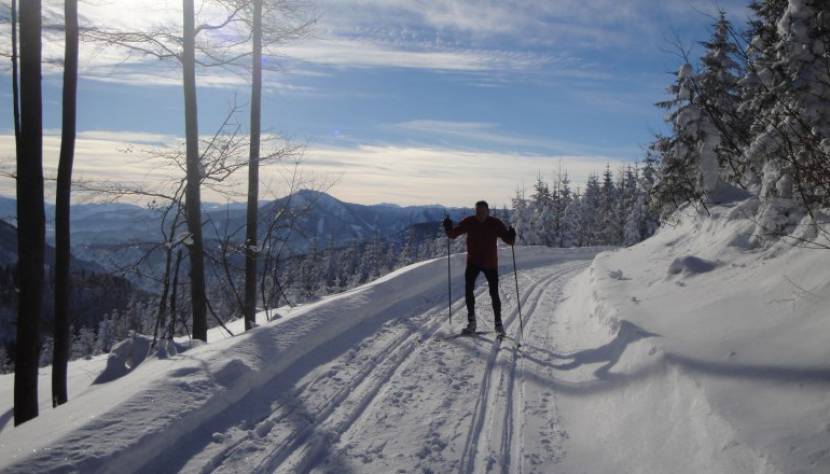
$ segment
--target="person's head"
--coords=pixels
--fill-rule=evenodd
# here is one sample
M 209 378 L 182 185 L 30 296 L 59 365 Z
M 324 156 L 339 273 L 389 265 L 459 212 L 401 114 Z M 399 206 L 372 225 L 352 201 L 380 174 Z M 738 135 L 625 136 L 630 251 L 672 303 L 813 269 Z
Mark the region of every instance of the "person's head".
M 489 206 L 487 202 L 482 200 L 483 201 L 478 201 L 475 205 L 476 218 L 482 222 L 488 218 L 489 214 Z

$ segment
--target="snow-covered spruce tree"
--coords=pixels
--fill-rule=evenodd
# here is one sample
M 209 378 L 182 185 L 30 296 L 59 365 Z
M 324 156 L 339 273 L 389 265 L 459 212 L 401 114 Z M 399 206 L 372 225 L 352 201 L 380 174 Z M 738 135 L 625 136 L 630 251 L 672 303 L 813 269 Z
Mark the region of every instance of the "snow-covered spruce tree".
M 615 245 L 622 241 L 622 227 L 617 216 L 618 207 L 618 203 L 621 198 L 619 187 L 615 184 L 610 164 L 607 164 L 602 178 L 601 193 L 600 223 L 601 228 L 597 229 L 600 241 L 598 243 L 605 245 Z
M 534 245 L 548 245 L 550 234 L 553 213 L 552 198 L 550 190 L 548 186 L 544 181 L 540 173 L 534 186 L 534 191 L 529 204 L 529 223 L 525 238 L 528 243 Z
M 562 248 L 572 246 L 571 229 L 570 227 L 574 225 L 573 219 L 566 219 L 567 214 L 567 210 L 570 206 L 573 199 L 572 193 L 570 187 L 570 182 L 567 171 L 560 172 L 558 178 L 558 182 L 555 188 L 555 195 L 556 197 L 554 207 L 555 212 L 554 219 L 554 246 Z
M 768 119 L 778 100 L 775 84 L 780 82 L 781 73 L 776 59 L 775 46 L 779 40 L 777 24 L 788 4 L 788 0 L 756 0 L 750 6 L 755 15 L 747 34 L 748 44 L 746 51 L 746 72 L 739 82 L 741 101 L 738 112 L 750 118 L 749 139 L 750 143 L 745 152 L 744 165 L 745 170 L 744 181 L 752 192 L 758 193 L 765 163 L 764 152 L 771 137 L 769 133 L 770 125 Z
M 76 336 L 72 338 L 71 357 L 72 359 L 87 358 L 95 354 L 96 338 L 95 332 L 91 329 L 86 327 L 81 327 Z
M 657 175 L 658 157 L 649 150 L 643 163 L 643 167 L 640 176 L 638 187 L 643 207 L 644 205 L 643 218 L 640 224 L 641 228 L 641 237 L 644 239 L 653 235 L 656 231 L 659 225 L 659 212 L 652 198 L 652 193 L 657 180 Z
M 115 338 L 114 328 L 111 320 L 107 319 L 104 319 L 100 321 L 98 328 L 98 332 L 96 340 L 95 353 L 108 353 L 116 341 Z
M 560 172 L 553 188 L 549 186 L 539 177 L 533 198 L 524 200 L 518 192 L 513 201 L 512 225 L 522 227 L 517 230 L 524 244 L 549 246 L 561 248 L 600 245 L 629 245 L 639 242 L 653 234 L 659 221 L 652 205 L 651 192 L 656 180 L 655 160 L 652 152 L 643 170 L 643 180 L 636 165 L 621 168 L 616 176 L 607 165 L 601 178 L 596 173 L 589 176 L 584 193 L 572 192 L 567 173 Z M 544 212 L 550 215 L 549 221 L 541 218 L 529 219 L 522 216 L 540 215 Z
M 731 23 L 727 19 L 725 14 L 722 10 L 718 19 L 713 26 L 712 38 L 700 44 L 706 49 L 701 61 L 702 69 L 695 82 L 696 88 L 695 104 L 704 112 L 710 125 L 710 133 L 717 133 L 717 145 L 714 151 L 724 180 L 743 186 L 743 181 L 746 172 L 742 155 L 749 141 L 749 121 L 747 115 L 740 110 L 741 100 L 739 81 L 746 71 Z M 701 158 L 712 159 L 710 155 L 702 154 Z M 714 167 L 714 162 L 705 164 Z
M 751 6 L 756 16 L 751 22 L 749 45 L 747 51 L 747 73 L 740 81 L 743 101 L 741 107 L 754 118 L 750 127 L 751 141 L 746 153 L 747 163 L 751 172 L 752 191 L 759 193 L 765 163 L 774 146 L 774 128 L 772 123 L 780 97 L 778 87 L 782 81 L 783 72 L 777 59 L 776 46 L 780 40 L 777 25 L 787 6 L 788 0 L 764 0 L 754 2 Z
M 694 70 L 690 64 L 684 64 L 679 71 L 675 83 L 669 86 L 668 91 L 672 96 L 670 100 L 659 102 L 657 106 L 667 111 L 666 121 L 671 124 L 672 132 L 670 136 L 658 135 L 650 147 L 662 157 L 654 190 L 654 198 L 659 204 L 663 215 L 669 214 L 682 205 L 691 202 L 700 202 L 704 199 L 700 184 L 705 183 L 706 187 L 717 186 L 717 180 L 709 173 L 705 179 L 699 179 L 701 166 L 701 143 L 706 144 L 707 159 L 705 164 L 709 166 L 714 159 L 714 148 L 718 145 L 704 138 L 710 129 L 705 122 L 703 113 L 693 102 L 696 88 Z M 711 166 L 706 171 L 711 172 Z
M 641 172 L 635 174 L 637 181 L 630 207 L 627 213 L 624 228 L 623 245 L 630 246 L 650 237 L 655 233 L 659 224 L 659 215 L 652 204 L 650 196 L 656 177 L 656 171 L 653 162 L 654 158 L 648 155 Z
M 307 252 L 300 260 L 299 277 L 297 283 L 300 296 L 305 300 L 310 300 L 318 296 L 323 273 L 322 264 L 323 257 L 318 247 L 316 239 L 313 239 Z
M 406 266 L 417 261 L 418 253 L 417 243 L 415 241 L 414 231 L 406 232 L 398 260 L 398 267 Z
M 597 175 L 593 174 L 587 179 L 585 191 L 582 196 L 579 215 L 579 224 L 580 234 L 579 239 L 583 245 L 589 246 L 594 245 L 603 245 L 602 210 L 602 192 Z
M 765 2 L 755 5 L 757 20 L 754 29 L 756 34 L 752 42 L 753 56 L 746 82 L 755 85 L 759 92 L 758 97 L 747 101 L 747 107 L 759 111 L 753 124 L 752 142 L 747 152 L 747 158 L 758 174 L 756 190 L 761 200 L 758 216 L 759 232 L 765 235 L 784 235 L 792 232 L 805 213 L 814 218 L 817 208 L 830 206 L 830 74 L 828 70 L 828 51 L 830 47 L 830 5 L 820 0 L 791 0 L 787 2 Z
M 578 247 L 584 245 L 584 240 L 582 237 L 580 215 L 581 217 L 581 200 L 578 193 L 574 193 L 568 203 L 563 212 L 562 221 L 562 227 L 560 247 L 564 248 L 573 247 Z
M 332 293 L 336 291 L 337 285 L 337 277 L 339 256 L 340 252 L 334 248 L 333 242 L 330 239 L 323 257 L 324 263 L 324 270 L 322 276 L 324 280 L 324 286 L 326 293 Z
M 511 224 L 517 232 L 517 237 L 522 244 L 529 244 L 528 238 L 529 230 L 529 207 L 522 191 L 517 190 L 512 202 Z
M 637 208 L 637 204 L 639 192 L 638 179 L 639 170 L 633 166 L 626 166 L 622 172 L 619 187 L 619 193 L 620 197 L 617 202 L 616 216 L 621 233 L 619 243 L 626 245 L 631 245 L 640 241 L 639 222 L 642 218 L 641 214 L 641 210 Z M 636 233 L 632 232 L 631 226 L 636 226 Z

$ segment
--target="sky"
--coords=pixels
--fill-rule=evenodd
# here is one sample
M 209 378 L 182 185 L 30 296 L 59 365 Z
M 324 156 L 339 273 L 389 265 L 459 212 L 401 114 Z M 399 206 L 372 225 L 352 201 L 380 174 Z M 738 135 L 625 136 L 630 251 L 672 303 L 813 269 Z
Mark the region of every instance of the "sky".
M 314 20 L 305 36 L 278 44 L 267 56 L 263 103 L 263 130 L 304 147 L 299 166 L 304 178 L 348 202 L 469 206 L 480 198 L 504 206 L 521 188 L 530 191 L 538 175 L 549 181 L 565 170 L 576 187 L 592 173 L 637 162 L 655 133 L 665 129 L 662 114 L 652 105 L 663 98 L 681 59 L 669 51 L 673 37 L 692 48 L 693 59 L 701 53 L 697 42 L 707 39 L 713 14 L 722 8 L 739 27 L 749 18 L 748 0 L 307 0 L 287 0 L 296 10 L 280 20 L 287 25 Z M 74 176 L 79 180 L 125 182 L 162 187 L 176 177 L 177 170 L 161 166 L 151 157 L 156 151 L 180 147 L 184 126 L 180 71 L 177 64 L 99 44 L 81 44 L 81 75 L 78 92 L 79 134 Z M 240 68 L 201 68 L 197 71 L 200 136 L 214 134 L 235 102 L 240 110 L 233 119 L 243 133 L 248 128 L 249 73 Z M 80 6 L 82 26 L 100 26 L 127 31 L 180 29 L 181 2 L 170 0 L 84 0 Z M 60 143 L 61 35 L 49 33 L 44 48 L 44 162 L 47 175 L 54 175 Z M 14 168 L 10 71 L 6 63 L 0 73 L 0 164 L 6 170 Z M 286 162 L 263 170 L 263 199 L 284 195 L 294 164 Z M 217 3 L 197 0 L 198 23 L 215 23 L 223 12 Z M 61 23 L 62 2 L 47 0 L 47 23 Z M 232 28 L 203 38 L 214 43 L 237 37 Z M 242 200 L 242 195 L 223 196 L 206 189 L 205 201 Z M 0 177 L 0 194 L 14 195 L 14 182 Z M 232 184 L 241 192 L 246 177 L 241 175 Z M 7 18 L 9 0 L 3 0 L 3 18 Z M 3 24 L 0 35 L 9 38 L 8 24 Z

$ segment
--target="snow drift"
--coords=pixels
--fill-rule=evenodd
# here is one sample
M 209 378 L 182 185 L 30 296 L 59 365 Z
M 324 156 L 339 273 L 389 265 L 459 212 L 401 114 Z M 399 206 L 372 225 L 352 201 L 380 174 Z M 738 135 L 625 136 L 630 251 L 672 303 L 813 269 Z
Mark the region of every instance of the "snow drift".
M 615 337 L 614 341 L 626 345 L 646 331 L 650 337 L 630 347 L 611 370 L 604 375 L 608 383 L 626 387 L 624 392 L 612 391 L 594 400 L 591 413 L 578 403 L 563 403 L 563 413 L 578 427 L 589 417 L 602 420 L 581 430 L 571 427 L 570 456 L 565 465 L 587 472 L 771 472 L 826 472 L 830 464 L 830 336 L 830 251 L 800 247 L 785 239 L 766 246 L 750 245 L 756 224 L 744 217 L 755 204 L 752 200 L 711 209 L 711 218 L 688 210 L 679 214 L 676 226 L 665 226 L 651 239 L 632 247 L 598 255 L 588 271 L 572 282 L 571 299 L 558 309 L 558 324 L 584 324 L 587 315 L 599 331 Z M 605 446 L 602 457 L 584 450 L 590 443 Z M 599 359 L 618 358 L 613 343 Z M 592 360 L 584 353 L 577 353 L 572 364 Z M 625 273 L 626 278 L 613 278 L 613 272 Z M 621 432 L 631 437 L 620 445 Z

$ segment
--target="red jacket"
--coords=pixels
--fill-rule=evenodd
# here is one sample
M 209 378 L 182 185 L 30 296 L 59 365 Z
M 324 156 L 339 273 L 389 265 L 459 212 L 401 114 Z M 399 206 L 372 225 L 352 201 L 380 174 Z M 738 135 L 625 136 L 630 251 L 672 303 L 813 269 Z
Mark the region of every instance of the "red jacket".
M 502 221 L 490 215 L 484 222 L 479 222 L 474 215 L 464 219 L 457 225 L 447 232 L 448 237 L 454 239 L 463 234 L 467 233 L 467 264 L 476 266 L 483 269 L 496 269 L 498 266 L 497 239 L 501 238 L 506 243 L 512 245 L 513 241 L 508 239 L 508 230 Z

